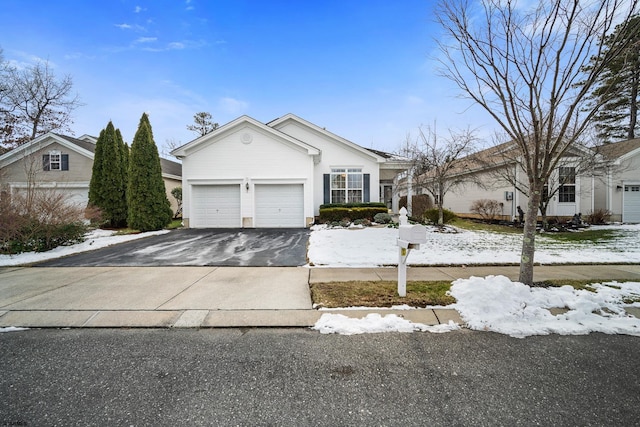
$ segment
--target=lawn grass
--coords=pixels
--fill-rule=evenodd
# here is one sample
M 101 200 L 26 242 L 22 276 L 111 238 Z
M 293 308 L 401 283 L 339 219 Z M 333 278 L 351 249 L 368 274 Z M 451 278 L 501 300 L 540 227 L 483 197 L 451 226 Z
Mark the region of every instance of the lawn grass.
M 474 231 L 483 231 L 500 233 L 517 234 L 522 234 L 522 228 L 514 227 L 505 225 L 493 224 L 486 223 L 478 221 L 473 221 L 468 219 L 462 218 L 455 218 L 451 225 L 462 229 Z
M 310 285 L 313 304 L 326 308 L 357 307 L 388 307 L 405 304 L 413 307 L 438 306 L 445 306 L 455 303 L 455 299 L 447 294 L 452 282 L 442 281 L 415 281 L 407 282 L 407 297 L 401 297 L 397 296 L 397 281 L 350 281 L 348 282 L 338 282 L 318 283 Z M 586 280 L 558 279 L 537 282 L 535 286 L 544 287 L 559 287 L 568 285 L 578 290 L 594 291 L 589 284 L 615 281 L 610 279 L 594 279 Z M 625 303 L 640 302 L 634 299 L 624 300 Z
M 553 232 L 545 233 L 544 236 L 548 238 L 563 243 L 570 242 L 599 243 L 615 240 L 619 234 L 617 230 L 613 229 L 583 229 L 579 231 L 567 232 Z
M 454 303 L 455 299 L 445 293 L 450 289 L 451 283 L 446 281 L 426 282 L 407 282 L 407 297 L 401 297 L 397 296 L 397 281 L 351 281 L 347 282 L 318 283 L 311 285 L 311 295 L 314 303 L 323 307 L 331 308 L 355 306 L 372 307 L 388 307 L 405 304 L 416 307 L 423 307 L 429 305 L 448 305 Z
M 614 240 L 619 236 L 619 232 L 614 229 L 597 229 L 585 228 L 576 231 L 554 232 L 546 232 L 541 235 L 559 243 L 575 242 L 576 243 L 600 243 Z M 485 223 L 462 218 L 456 218 L 452 224 L 454 226 L 462 229 L 474 231 L 484 231 L 498 233 L 522 234 L 522 228 L 503 225 Z

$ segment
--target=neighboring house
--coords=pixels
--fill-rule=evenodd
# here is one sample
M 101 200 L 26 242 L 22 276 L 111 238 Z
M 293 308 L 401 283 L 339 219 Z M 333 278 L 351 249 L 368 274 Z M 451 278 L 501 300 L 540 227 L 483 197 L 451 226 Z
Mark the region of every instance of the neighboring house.
M 399 173 L 407 169 L 407 163 L 388 154 L 364 148 L 291 114 L 265 124 L 247 116 L 240 117 L 211 132 L 172 151 L 173 155 L 182 160 L 183 174 L 183 220 L 185 226 L 193 228 L 224 227 L 304 227 L 312 224 L 322 203 L 374 202 L 382 201 L 397 209 L 397 196 L 394 191 L 394 180 Z
M 88 201 L 88 194 L 93 165 L 96 138 L 88 135 L 77 138 L 51 133 L 47 133 L 0 156 L 0 184 L 4 190 L 8 188 L 12 193 L 24 191 L 31 185 L 37 189 L 53 189 L 68 196 L 68 201 L 84 207 Z M 174 197 L 170 193 L 172 189 L 181 185 L 181 164 L 161 158 L 162 173 L 168 197 L 174 212 L 177 208 L 177 203 Z
M 596 209 L 604 209 L 612 212 L 612 220 L 628 223 L 640 223 L 640 138 L 600 146 L 596 150 L 604 159 L 606 164 L 602 179 L 596 183 L 594 204 Z
M 574 215 L 579 213 L 585 216 L 598 210 L 605 210 L 611 212 L 611 220 L 633 223 L 640 223 L 640 138 L 607 145 L 591 150 L 577 147 L 567 152 L 550 178 L 550 188 L 553 193 L 546 212 L 548 218 L 557 218 L 569 219 Z M 447 194 L 444 199 L 444 207 L 462 216 L 475 216 L 471 209 L 473 202 L 480 199 L 497 200 L 501 205 L 500 218 L 509 220 L 517 217 L 517 205 L 526 211 L 527 197 L 519 186 L 513 182 L 526 182 L 526 175 L 523 169 L 519 166 L 517 153 L 512 143 L 505 143 L 481 151 L 459 160 L 457 177 L 463 177 L 465 183 Z M 414 193 L 420 194 L 420 181 L 425 177 L 417 177 L 414 181 L 413 189 Z M 508 175 L 512 181 L 505 179 Z

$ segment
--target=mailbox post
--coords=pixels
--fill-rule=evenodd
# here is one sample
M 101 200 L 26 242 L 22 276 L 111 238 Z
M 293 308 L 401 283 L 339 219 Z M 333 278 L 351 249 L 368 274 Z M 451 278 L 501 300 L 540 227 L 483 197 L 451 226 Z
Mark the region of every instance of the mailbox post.
M 398 295 L 401 297 L 406 297 L 406 280 L 407 258 L 412 249 L 420 249 L 420 244 L 426 243 L 426 228 L 421 225 L 408 225 L 407 211 L 404 207 L 400 209 L 399 224 L 399 235 L 397 240 L 397 244 L 399 248 L 398 277 Z

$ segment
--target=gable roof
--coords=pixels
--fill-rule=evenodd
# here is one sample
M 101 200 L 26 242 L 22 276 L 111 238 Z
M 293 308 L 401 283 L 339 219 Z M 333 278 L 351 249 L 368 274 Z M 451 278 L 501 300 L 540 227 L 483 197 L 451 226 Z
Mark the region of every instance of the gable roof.
M 354 143 L 312 123 L 301 118 L 291 113 L 286 114 L 286 115 L 271 121 L 267 123 L 267 126 L 277 129 L 288 122 L 294 122 L 300 124 L 309 129 L 329 139 L 333 140 L 346 146 L 351 149 L 367 156 L 372 157 L 379 163 L 382 163 L 393 156 L 389 153 L 385 153 L 388 157 L 382 154 L 383 152 L 368 149 Z
M 640 138 L 635 138 L 637 139 L 626 140 L 614 143 L 605 144 L 597 147 L 594 150 L 609 160 L 624 159 L 640 153 Z
M 320 154 L 320 150 L 302 141 L 275 129 L 258 121 L 247 115 L 243 115 L 232 121 L 227 123 L 211 132 L 206 134 L 171 151 L 171 154 L 179 158 L 186 156 L 198 150 L 201 146 L 215 142 L 216 139 L 231 132 L 232 130 L 242 126 L 250 126 L 256 129 L 269 134 L 282 142 L 290 145 L 307 152 L 308 155 L 316 156 Z
M 95 137 L 88 135 L 83 135 L 81 139 L 65 135 L 49 132 L 15 148 L 0 156 L 0 168 L 8 165 L 20 159 L 31 150 L 36 151 L 54 143 L 57 143 L 90 159 L 93 160 L 95 151 Z M 160 158 L 162 173 L 179 179 L 182 175 L 182 164 L 166 159 Z

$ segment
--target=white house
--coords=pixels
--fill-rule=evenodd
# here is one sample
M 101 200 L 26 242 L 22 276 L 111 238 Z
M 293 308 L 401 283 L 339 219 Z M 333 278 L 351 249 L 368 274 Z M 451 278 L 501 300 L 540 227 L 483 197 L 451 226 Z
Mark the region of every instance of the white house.
M 324 203 L 371 202 L 384 201 L 392 208 L 394 177 L 407 168 L 407 163 L 388 154 L 364 148 L 292 114 L 287 115 L 265 124 L 247 116 L 240 117 L 199 138 L 172 151 L 173 155 L 182 160 L 183 220 L 185 226 L 194 228 L 253 227 L 259 228 L 278 227 L 308 227 L 319 212 L 319 206 Z

